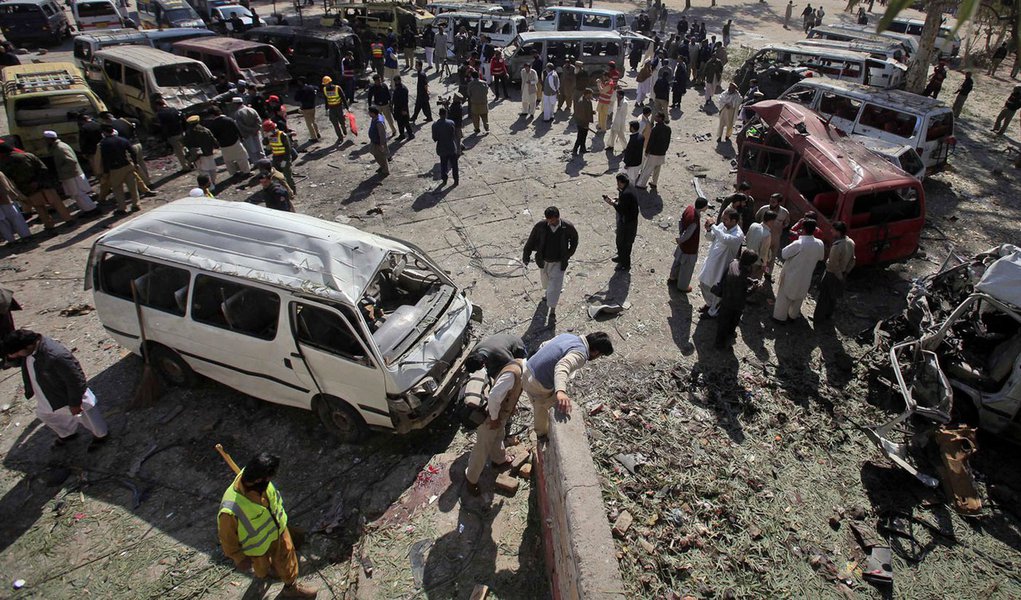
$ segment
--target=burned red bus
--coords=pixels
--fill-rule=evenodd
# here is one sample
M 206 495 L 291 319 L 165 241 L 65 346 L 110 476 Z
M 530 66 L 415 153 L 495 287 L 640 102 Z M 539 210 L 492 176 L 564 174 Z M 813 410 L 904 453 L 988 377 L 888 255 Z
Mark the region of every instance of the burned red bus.
M 781 193 L 793 220 L 810 211 L 817 212 L 821 238 L 828 243 L 833 239 L 832 222 L 839 220 L 848 224 L 849 236 L 856 242 L 856 261 L 859 266 L 906 258 L 916 251 L 925 219 L 924 189 L 919 181 L 841 133 L 812 110 L 791 102 L 770 100 L 748 107 L 752 114 L 738 136 L 738 180 L 750 182 L 751 192 L 758 204 L 764 204 L 773 193 Z

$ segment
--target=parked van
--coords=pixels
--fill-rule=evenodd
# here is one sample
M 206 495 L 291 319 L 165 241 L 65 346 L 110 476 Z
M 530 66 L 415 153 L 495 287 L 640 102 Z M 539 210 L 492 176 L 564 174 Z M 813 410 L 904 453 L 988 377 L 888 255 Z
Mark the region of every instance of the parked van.
M 835 40 L 848 39 L 864 39 L 893 40 L 903 45 L 910 57 L 918 53 L 919 45 L 919 38 L 912 36 L 887 30 L 878 33 L 874 26 L 843 23 L 834 23 L 834 24 L 815 27 L 808 34 L 809 39 L 831 39 Z M 854 36 L 849 38 L 846 36 Z
M 462 365 L 474 344 L 472 321 L 481 321 L 481 313 L 450 278 L 424 252 L 412 244 L 310 216 L 277 211 L 247 203 L 188 198 L 149 211 L 98 237 L 90 254 L 85 285 L 93 290 L 96 312 L 105 330 L 132 353 L 146 354 L 168 382 L 183 386 L 193 385 L 200 374 L 258 399 L 314 411 L 329 431 L 345 442 L 358 441 L 368 429 L 404 433 L 426 426 L 444 411 L 464 380 Z M 131 290 L 136 290 L 145 326 L 144 348 Z
M 158 95 L 169 105 L 187 114 L 195 114 L 210 106 L 216 92 L 209 69 L 201 62 L 144 46 L 122 46 L 96 52 L 86 72 L 90 85 L 105 98 L 111 108 L 141 120 L 148 128 L 155 120 L 155 112 L 153 102 Z
M 902 45 L 892 40 L 875 41 L 861 40 L 843 40 L 817 39 L 798 40 L 795 45 L 816 49 L 835 49 L 866 53 L 875 58 L 892 60 L 906 65 L 908 56 Z
M 952 27 L 948 25 L 941 25 L 935 41 L 935 49 L 942 55 L 957 56 L 960 50 L 961 40 L 960 36 L 952 33 Z M 897 17 L 892 20 L 887 29 L 892 32 L 910 35 L 919 40 L 924 26 L 924 21 L 915 19 L 909 19 L 901 17 Z
M 18 146 L 43 158 L 50 154 L 50 149 L 42 134 L 46 130 L 52 130 L 58 133 L 63 140 L 73 147 L 78 147 L 78 130 L 76 121 L 72 114 L 88 114 L 95 115 L 106 110 L 106 106 L 88 86 L 80 69 L 70 63 L 36 63 L 5 67 L 0 78 L 10 134 L 17 137 Z
M 856 242 L 856 263 L 866 265 L 906 258 L 917 250 L 925 218 L 924 190 L 921 182 L 844 135 L 811 110 L 792 102 L 766 100 L 747 107 L 753 114 L 738 135 L 738 180 L 750 182 L 752 196 L 762 205 L 774 193 L 782 194 L 793 219 L 801 218 L 808 210 L 817 212 L 821 237 L 828 244 L 833 238 L 832 222 L 839 220 L 847 223 L 849 236 Z
M 226 5 L 216 6 L 210 9 L 209 27 L 222 35 L 231 34 L 239 34 L 254 27 L 255 16 L 250 9 L 240 5 L 234 4 L 228 4 Z M 236 15 L 241 24 L 241 31 L 235 31 L 235 25 L 232 18 Z
M 618 32 L 590 32 L 576 31 L 572 32 L 538 31 L 520 34 L 504 51 L 510 77 L 516 81 L 520 80 L 520 71 L 524 64 L 531 64 L 537 51 L 541 55 L 543 63 L 552 62 L 557 65 L 561 65 L 567 56 L 571 56 L 577 61 L 581 61 L 585 70 L 591 72 L 593 68 L 604 70 L 612 60 L 618 67 L 624 64 L 624 40 Z
M 781 95 L 780 99 L 795 102 L 818 112 L 835 127 L 849 134 L 857 134 L 880 139 L 899 145 L 908 145 L 915 149 L 924 163 L 929 174 L 943 170 L 956 143 L 954 135 L 954 118 L 951 109 L 938 100 L 899 90 L 879 90 L 846 82 L 817 79 L 803 81 L 793 86 Z
M 126 45 L 143 45 L 166 51 L 172 50 L 172 44 L 182 40 L 216 35 L 206 28 L 172 28 L 161 30 L 119 30 L 108 32 L 97 32 L 75 36 L 73 44 L 73 54 L 84 68 L 90 63 L 95 52 L 102 49 Z
M 436 17 L 431 24 L 437 29 L 441 24 L 445 29 L 445 34 L 448 40 L 448 54 L 453 57 L 453 43 L 455 35 L 463 26 L 469 35 L 477 37 L 486 34 L 497 46 L 507 46 L 517 35 L 528 31 L 527 21 L 523 16 L 488 13 L 462 12 L 449 12 Z
M 742 93 L 746 93 L 753 78 L 758 80 L 759 89 L 767 99 L 775 98 L 792 85 L 805 78 L 817 76 L 886 88 L 896 87 L 903 84 L 906 72 L 906 66 L 894 60 L 873 58 L 867 53 L 825 48 L 809 48 L 804 46 L 771 44 L 754 53 L 736 72 L 734 79 Z
M 926 167 L 915 149 L 908 145 L 890 142 L 877 138 L 855 134 L 850 136 L 871 151 L 922 182 L 926 175 Z
M 287 67 L 291 76 L 295 78 L 303 76 L 314 82 L 318 82 L 325 74 L 337 81 L 341 76 L 341 59 L 349 52 L 353 53 L 356 78 L 360 81 L 368 81 L 368 75 L 371 71 L 365 57 L 360 39 L 354 34 L 333 29 L 290 26 L 266 26 L 253 29 L 244 34 L 242 38 L 272 45 L 288 59 Z
M 435 16 L 452 12 L 468 12 L 485 13 L 506 14 L 504 7 L 496 4 L 459 2 L 431 2 L 425 6 L 426 10 Z
M 137 4 L 140 26 L 144 29 L 181 28 L 200 28 L 206 26 L 202 19 L 194 9 L 184 0 L 138 0 Z
M 23 44 L 32 42 L 56 45 L 71 36 L 70 26 L 62 9 L 52 0 L 9 0 L 0 3 L 0 30 L 6 40 L 14 44 Z
M 599 9 L 591 9 L 558 6 L 548 8 L 539 13 L 532 24 L 535 31 L 599 31 L 603 32 L 618 31 L 628 28 L 630 21 L 626 14 L 620 11 Z
M 326 0 L 326 7 L 320 23 L 325 27 L 333 27 L 338 18 L 345 19 L 357 33 L 370 32 L 374 34 L 385 34 L 391 29 L 396 33 L 403 31 L 407 26 L 411 26 L 417 31 L 421 32 L 433 21 L 433 15 L 425 10 L 412 4 L 393 2 L 373 2 L 367 3 L 357 2 L 336 2 L 332 0 Z
M 902 34 L 876 33 L 874 29 L 865 26 L 838 25 L 814 26 L 807 35 L 808 40 L 828 40 L 836 42 L 865 42 L 875 44 L 894 44 L 902 50 L 904 59 L 910 58 L 917 50 L 918 45 L 915 39 Z
M 124 27 L 132 28 L 135 24 L 122 15 L 112 0 L 76 0 L 71 3 L 72 13 L 78 32 L 86 32 L 90 31 L 116 29 Z
M 209 37 L 178 42 L 173 45 L 173 52 L 178 55 L 188 57 L 204 63 L 215 77 L 224 76 L 232 83 L 242 79 L 251 84 L 261 91 L 277 91 L 285 89 L 290 83 L 291 77 L 287 69 L 287 61 L 278 49 L 268 44 L 227 37 Z

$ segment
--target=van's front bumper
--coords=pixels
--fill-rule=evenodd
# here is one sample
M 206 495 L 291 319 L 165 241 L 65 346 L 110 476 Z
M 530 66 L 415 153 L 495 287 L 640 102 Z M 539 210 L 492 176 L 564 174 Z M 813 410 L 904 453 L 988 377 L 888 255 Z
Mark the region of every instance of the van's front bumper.
M 388 398 L 389 410 L 395 433 L 402 434 L 425 427 L 445 411 L 457 394 L 467 378 L 463 365 L 478 339 L 472 332 L 473 327 L 469 324 L 464 333 L 464 342 L 454 359 L 449 361 L 449 366 L 433 393 L 426 395 L 421 395 L 410 392 L 401 396 Z

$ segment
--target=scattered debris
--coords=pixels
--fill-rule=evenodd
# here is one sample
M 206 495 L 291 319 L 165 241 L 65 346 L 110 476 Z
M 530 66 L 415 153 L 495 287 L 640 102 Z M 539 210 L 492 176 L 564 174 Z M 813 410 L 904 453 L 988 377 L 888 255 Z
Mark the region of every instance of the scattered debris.
M 520 484 L 520 480 L 505 473 L 501 473 L 496 477 L 495 484 L 497 490 L 509 496 L 513 496 L 516 492 Z
M 618 515 L 613 525 L 612 530 L 613 534 L 618 537 L 623 538 L 633 523 L 633 517 L 629 512 L 625 510 Z
M 94 311 L 93 307 L 84 303 L 77 303 L 63 309 L 59 313 L 59 315 L 65 317 L 75 317 L 85 315 Z
M 469 600 L 484 600 L 487 598 L 489 590 L 488 586 L 483 584 L 476 584 L 472 592 Z
M 424 539 L 413 544 L 410 549 L 408 555 L 416 589 L 421 589 L 424 579 L 425 557 L 426 553 L 432 546 L 434 542 L 432 539 Z

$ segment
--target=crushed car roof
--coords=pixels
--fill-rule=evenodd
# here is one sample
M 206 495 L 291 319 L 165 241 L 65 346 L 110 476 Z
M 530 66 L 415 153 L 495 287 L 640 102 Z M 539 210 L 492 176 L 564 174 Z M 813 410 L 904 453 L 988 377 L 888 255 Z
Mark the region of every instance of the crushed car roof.
M 1007 303 L 1015 307 L 1021 307 L 1021 248 L 1010 245 L 1006 245 L 1000 249 L 1003 256 L 994 262 L 987 269 L 980 280 L 975 286 L 976 291 L 984 293 L 1002 302 Z
M 792 102 L 776 100 L 766 100 L 749 107 L 769 126 L 779 133 L 795 151 L 811 163 L 814 168 L 825 172 L 829 181 L 843 191 L 878 184 L 887 185 L 902 180 L 905 187 L 917 187 L 917 180 L 884 159 L 872 153 L 857 141 L 839 134 L 835 127 L 830 126 L 814 111 Z
M 353 303 L 357 301 L 384 258 L 390 252 L 408 252 L 410 247 L 393 240 L 367 233 L 352 227 L 304 215 L 275 210 L 247 203 L 189 198 L 175 201 L 145 213 L 117 227 L 97 240 L 97 245 L 190 266 L 212 272 L 251 279 L 293 291 Z

